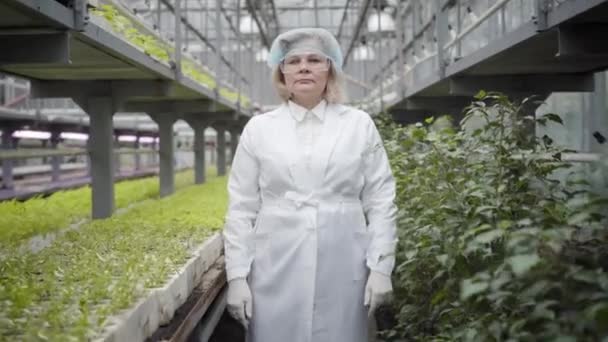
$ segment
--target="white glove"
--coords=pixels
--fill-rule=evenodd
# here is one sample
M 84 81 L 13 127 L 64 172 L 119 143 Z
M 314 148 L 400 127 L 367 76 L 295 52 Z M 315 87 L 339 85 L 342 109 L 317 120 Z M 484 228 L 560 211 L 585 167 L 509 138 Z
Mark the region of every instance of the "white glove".
M 388 302 L 391 298 L 393 290 L 391 279 L 391 277 L 381 273 L 373 271 L 371 271 L 365 288 L 364 301 L 364 306 L 369 306 L 368 315 L 372 316 L 378 306 Z
M 231 316 L 241 323 L 247 330 L 249 322 L 252 316 L 252 297 L 250 289 L 245 279 L 246 278 L 236 278 L 229 281 L 227 297 L 227 309 Z

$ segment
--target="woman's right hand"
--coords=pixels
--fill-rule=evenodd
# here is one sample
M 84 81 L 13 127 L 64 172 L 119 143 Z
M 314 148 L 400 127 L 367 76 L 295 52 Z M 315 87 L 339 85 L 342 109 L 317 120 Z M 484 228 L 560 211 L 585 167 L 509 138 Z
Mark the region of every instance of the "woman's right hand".
M 231 316 L 241 323 L 247 330 L 250 318 L 252 317 L 252 297 L 250 289 L 245 278 L 236 278 L 229 281 L 227 297 L 227 309 Z

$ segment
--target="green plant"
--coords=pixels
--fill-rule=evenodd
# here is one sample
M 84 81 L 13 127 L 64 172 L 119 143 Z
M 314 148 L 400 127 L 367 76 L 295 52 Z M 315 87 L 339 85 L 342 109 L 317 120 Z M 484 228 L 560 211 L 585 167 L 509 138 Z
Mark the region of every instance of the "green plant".
M 108 22 L 115 33 L 123 37 L 129 42 L 140 49 L 148 55 L 156 59 L 165 63 L 169 62 L 174 51 L 174 48 L 157 37 L 141 33 L 140 28 L 141 24 L 133 21 L 126 16 L 122 14 L 118 8 L 110 4 L 105 4 L 96 9 L 92 10 L 91 14 L 103 19 Z M 216 87 L 216 80 L 207 72 L 203 66 L 186 56 L 182 56 L 182 66 L 183 74 L 207 87 L 212 89 Z M 234 103 L 237 99 L 236 93 L 227 88 L 220 88 L 219 94 Z M 250 100 L 245 96 L 241 94 L 241 107 L 246 108 L 250 105 Z
M 87 186 L 79 189 L 60 191 L 46 198 L 36 197 L 23 202 L 13 200 L 0 202 L 0 246 L 4 249 L 22 244 L 24 240 L 36 235 L 51 233 L 67 227 L 71 224 L 89 217 L 91 208 L 91 188 Z M 118 182 L 115 186 L 115 202 L 117 208 L 124 208 L 134 203 L 147 199 L 157 197 L 159 193 L 159 182 L 158 177 L 148 177 L 140 179 Z M 192 169 L 176 173 L 176 188 L 179 189 L 192 184 L 193 174 Z
M 460 130 L 429 117 L 424 123 L 401 128 L 384 116 L 378 122 L 397 182 L 399 241 L 395 274 L 395 305 L 398 323 L 396 327 L 383 333 L 385 340 L 457 341 L 597 341 L 608 336 L 608 237 L 605 217 L 600 214 L 600 208 L 608 203 L 605 199 L 597 198 L 584 188 L 585 182 L 574 175 L 562 182 L 553 176 L 557 170 L 567 170 L 570 166 L 561 160 L 562 149 L 556 147 L 549 136 L 537 138 L 530 130 L 531 124 L 544 125 L 547 121 L 562 122 L 558 115 L 550 114 L 537 118 L 526 116 L 523 109 L 531 100 L 516 104 L 502 94 L 481 92 L 465 111 L 464 128 Z
M 194 248 L 222 226 L 227 203 L 226 177 L 212 177 L 206 184 L 188 187 L 164 199 L 148 200 L 141 204 L 130 208 L 122 215 L 86 223 L 77 231 L 70 231 L 56 239 L 53 244 L 36 254 L 11 253 L 0 259 L 0 341 L 29 341 L 40 340 L 63 341 L 82 341 L 95 339 L 107 322 L 108 318 L 131 306 L 151 289 L 162 285 L 189 259 Z

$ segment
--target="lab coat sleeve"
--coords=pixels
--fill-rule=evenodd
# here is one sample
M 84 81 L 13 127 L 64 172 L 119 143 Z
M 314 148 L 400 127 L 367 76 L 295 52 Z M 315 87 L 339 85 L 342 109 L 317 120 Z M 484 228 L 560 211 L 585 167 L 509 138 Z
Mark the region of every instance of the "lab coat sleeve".
M 253 225 L 260 207 L 259 170 L 259 161 L 255 154 L 255 148 L 252 135 L 254 118 L 252 118 L 245 127 L 235 153 L 228 182 L 229 203 L 223 233 L 224 240 L 227 281 L 237 278 L 248 276 L 253 259 Z
M 369 269 L 387 275 L 391 274 L 395 264 L 395 250 L 397 242 L 396 227 L 396 219 L 397 209 L 394 203 L 395 197 L 395 183 L 385 149 L 380 136 L 373 122 L 370 117 L 367 126 L 367 147 L 362 156 L 364 183 L 361 195 L 363 208 L 368 224 L 368 230 L 372 236 L 367 255 L 367 265 Z

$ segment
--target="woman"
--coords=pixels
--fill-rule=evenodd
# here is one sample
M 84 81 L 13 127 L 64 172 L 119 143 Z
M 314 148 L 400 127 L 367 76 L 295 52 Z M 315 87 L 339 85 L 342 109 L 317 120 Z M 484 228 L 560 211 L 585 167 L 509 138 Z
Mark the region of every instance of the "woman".
M 253 117 L 244 128 L 233 162 L 228 187 L 230 200 L 224 232 L 227 277 L 229 282 L 227 304 L 229 312 L 248 329 L 248 342 L 366 342 L 368 316 L 392 291 L 390 275 L 394 266 L 394 250 L 396 242 L 394 197 L 395 185 L 380 137 L 369 115 L 359 110 L 339 104 L 342 98 L 341 77 L 342 56 L 338 42 L 328 31 L 316 28 L 290 30 L 278 36 L 271 47 L 269 63 L 273 69 L 273 82 L 285 103 L 276 110 Z

